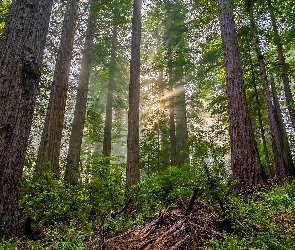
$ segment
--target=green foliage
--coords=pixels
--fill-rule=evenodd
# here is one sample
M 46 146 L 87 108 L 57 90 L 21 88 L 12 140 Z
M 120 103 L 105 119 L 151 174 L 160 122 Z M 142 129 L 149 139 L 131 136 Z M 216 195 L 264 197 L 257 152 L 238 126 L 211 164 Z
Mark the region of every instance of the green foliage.
M 140 161 L 141 175 L 143 178 L 153 176 L 159 174 L 167 168 L 166 162 L 169 162 L 169 147 L 163 144 L 163 137 L 160 141 L 160 132 L 162 136 L 166 132 L 163 128 L 159 132 L 159 127 L 157 132 L 153 129 L 143 129 L 141 133 L 140 144 Z M 168 134 L 164 135 L 168 138 Z
M 15 238 L 7 240 L 4 236 L 1 240 L 0 238 L 0 249 L 2 250 L 6 250 L 17 249 L 16 247 L 18 246 L 21 241 L 21 239 L 15 239 Z
M 123 175 L 126 167 L 124 164 L 118 165 L 113 165 L 109 163 L 112 159 L 100 157 L 94 153 L 84 164 L 83 183 L 73 186 L 61 180 L 57 180 L 52 172 L 37 173 L 23 177 L 21 193 L 21 202 L 22 218 L 24 219 L 30 216 L 33 220 L 34 225 L 39 225 L 44 228 L 43 233 L 43 237 L 39 242 L 23 241 L 21 243 L 22 249 L 39 249 L 40 245 L 51 247 L 54 249 L 88 249 L 87 245 L 93 232 L 97 232 L 102 238 L 112 235 L 119 230 L 123 230 L 125 226 L 121 224 L 119 216 L 115 220 L 111 215 L 112 211 L 119 211 L 124 206 L 125 198 L 124 194 L 125 190 L 125 181 Z M 15 246 L 19 243 L 13 240 L 9 241 L 3 240 L 2 246 Z
M 211 246 L 209 249 L 271 249 L 279 250 L 284 249 L 295 249 L 295 243 L 294 239 L 295 235 L 295 229 L 294 225 L 295 215 L 295 181 L 289 183 L 285 183 L 283 187 L 276 186 L 270 192 L 258 191 L 250 196 L 231 196 L 229 200 L 231 208 L 229 214 L 233 223 L 233 228 L 234 232 L 223 239 L 211 242 Z
M 77 221 L 84 222 L 87 220 L 91 207 L 89 203 L 89 194 L 79 187 L 74 187 L 60 180 L 55 180 L 53 172 L 47 172 L 42 174 L 36 173 L 32 176 L 26 176 L 23 178 L 21 194 L 21 207 L 23 210 L 23 219 L 30 215 L 36 221 L 44 225 L 52 225 L 60 223 L 69 223 L 74 217 Z
M 85 163 L 87 169 L 88 169 L 90 177 L 89 183 L 87 185 L 88 193 L 89 191 L 90 202 L 92 206 L 92 212 L 96 214 L 100 211 L 106 211 L 109 213 L 113 210 L 120 209 L 124 204 L 124 199 L 125 181 L 123 176 L 123 172 L 126 168 L 125 164 L 115 165 L 109 164 L 110 158 L 100 158 L 97 154 L 93 154 L 91 158 Z
M 57 227 L 47 231 L 45 237 L 43 241 L 47 240 L 46 244 L 52 246 L 52 249 L 78 250 L 83 249 L 87 249 L 86 246 L 87 245 L 86 241 L 89 237 L 86 236 L 87 230 L 80 225 L 75 223 L 76 222 L 70 222 L 72 223 L 68 226 Z
M 140 205 L 142 209 L 142 213 L 147 214 L 151 214 L 159 212 L 163 208 L 176 203 L 180 195 L 187 198 L 191 195 L 192 191 L 193 182 L 193 178 L 187 178 L 187 174 L 193 170 L 188 167 L 179 168 L 177 167 L 170 167 L 161 174 L 150 178 L 147 178 L 140 183 L 135 189 L 138 192 L 136 197 L 138 205 Z
M 8 15 L 9 10 L 11 2 L 10 0 L 2 0 L 0 3 L 0 37 L 2 33 L 2 31 L 5 25 L 6 19 Z
M 197 187 L 201 190 L 200 199 L 205 200 L 216 199 L 217 194 L 219 194 L 219 198 L 225 203 L 228 192 L 228 175 L 223 164 L 217 164 L 210 167 L 202 165 L 192 165 L 187 164 L 181 167 L 170 167 L 164 171 L 159 175 L 144 179 L 141 183 L 134 187 L 133 193 L 136 197 L 137 204 L 141 209 L 140 213 L 145 214 L 153 214 L 157 213 L 162 209 L 171 206 L 176 206 L 180 199 L 189 200 L 193 192 L 194 187 Z
M 80 186 L 72 186 L 60 180 L 56 180 L 52 172 L 41 173 L 36 173 L 32 176 L 25 176 L 23 180 L 21 198 L 21 206 L 24 211 L 23 217 L 31 216 L 37 221 L 45 225 L 52 225 L 56 223 L 67 223 L 74 219 L 78 222 L 83 222 L 87 221 L 89 214 L 94 211 L 96 213 L 103 210 L 109 212 L 113 209 L 120 208 L 124 202 L 124 179 L 122 175 L 125 165 L 112 165 L 108 164 L 109 159 L 102 158 L 94 154 L 85 164 L 87 171 L 85 174 L 85 184 Z

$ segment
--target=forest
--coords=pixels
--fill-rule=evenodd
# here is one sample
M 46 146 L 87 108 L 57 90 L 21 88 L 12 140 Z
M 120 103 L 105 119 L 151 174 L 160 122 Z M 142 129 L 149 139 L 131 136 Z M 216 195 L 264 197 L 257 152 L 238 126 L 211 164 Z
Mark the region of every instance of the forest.
M 0 249 L 129 250 L 178 250 L 186 249 L 237 250 L 283 250 L 295 249 L 295 96 L 295 2 L 291 0 L 93 0 L 0 0 Z

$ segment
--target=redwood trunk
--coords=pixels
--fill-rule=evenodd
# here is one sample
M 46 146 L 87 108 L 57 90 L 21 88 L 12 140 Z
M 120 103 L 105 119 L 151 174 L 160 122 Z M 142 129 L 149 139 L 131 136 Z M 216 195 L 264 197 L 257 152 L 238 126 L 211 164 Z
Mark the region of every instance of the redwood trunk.
M 160 108 L 163 113 L 161 114 L 163 114 L 160 121 L 159 120 L 160 136 L 160 144 L 161 152 L 160 163 L 164 168 L 168 168 L 170 166 L 169 147 L 169 137 L 167 132 L 166 115 L 165 116 L 166 110 L 166 84 L 163 80 L 163 69 L 160 69 L 159 76 L 159 88 L 161 92 L 160 93 Z M 160 167 L 159 170 L 160 172 Z
M 254 20 L 253 11 L 251 5 L 249 5 L 248 11 L 250 18 L 251 25 L 254 43 L 255 43 L 255 48 L 259 65 L 260 76 L 264 93 L 266 108 L 267 106 L 268 118 L 270 125 L 272 140 L 272 146 L 274 154 L 275 166 L 275 171 L 276 175 L 279 179 L 283 179 L 286 176 L 285 169 L 288 163 L 284 161 L 283 154 L 283 149 L 280 141 L 278 128 L 276 124 L 274 111 L 271 99 L 271 95 L 270 93 L 269 86 L 267 78 L 265 62 L 259 46 L 259 39 L 257 35 L 257 29 Z
M 174 98 L 173 78 L 172 71 L 173 69 L 172 64 L 172 60 L 173 54 L 171 46 L 171 41 L 169 41 L 168 44 L 168 71 L 169 83 L 168 81 L 169 89 L 169 111 L 170 131 L 170 160 L 171 166 L 175 166 L 177 164 L 176 159 L 176 136 L 175 117 Z
M 240 180 L 240 188 L 254 187 L 262 182 L 261 173 L 261 165 L 257 150 L 255 146 L 254 138 L 251 126 L 250 118 L 248 113 L 242 69 L 237 37 L 234 20 L 233 12 L 231 8 L 231 0 L 218 0 L 220 11 L 219 17 L 222 40 L 226 78 L 229 120 L 230 143 L 231 149 L 231 165 L 233 178 Z
M 86 33 L 84 48 L 82 56 L 81 69 L 79 78 L 79 82 L 77 90 L 76 102 L 73 121 L 69 144 L 69 146 L 66 164 L 65 176 L 65 180 L 69 182 L 74 185 L 78 183 L 79 171 L 80 156 L 83 133 L 87 103 L 87 99 L 92 56 L 93 45 L 95 26 L 95 14 L 89 9 L 89 14 L 87 26 Z M 90 5 L 92 4 L 93 0 L 91 0 Z
M 13 1 L 11 7 L 4 31 L 0 40 L 0 144 L 0 237 L 4 235 L 10 236 L 18 233 L 19 227 L 19 202 L 20 188 L 24 161 L 34 110 L 36 97 L 36 93 L 40 79 L 40 72 L 48 27 L 53 0 L 39 0 L 30 1 L 30 5 L 24 0 L 18 1 Z
M 290 86 L 290 82 L 287 69 L 286 61 L 283 52 L 282 44 L 280 36 L 278 32 L 278 29 L 276 21 L 274 14 L 273 7 L 271 1 L 272 0 L 267 0 L 269 10 L 273 29 L 274 35 L 274 42 L 276 46 L 278 57 L 281 67 L 282 74 L 282 78 L 287 105 L 293 128 L 294 130 L 295 128 L 295 115 L 294 102 Z
M 179 166 L 183 165 L 188 158 L 189 158 L 187 144 L 188 136 L 187 115 L 186 108 L 185 89 L 183 83 L 180 87 L 180 92 L 177 97 L 177 101 L 176 120 L 176 131 L 177 145 L 176 143 L 177 149 L 177 165 Z
M 129 97 L 128 127 L 127 144 L 127 159 L 126 180 L 126 184 L 127 190 L 134 184 L 138 183 L 140 180 L 139 153 L 139 112 L 140 90 L 140 51 L 141 29 L 141 12 L 142 0 L 134 0 L 133 8 L 132 31 L 131 51 L 130 72 Z
M 103 151 L 103 157 L 107 157 L 111 155 L 111 147 L 112 123 L 113 111 L 112 113 L 113 107 L 113 96 L 115 88 L 115 76 L 116 58 L 116 54 L 117 32 L 117 26 L 114 25 L 113 28 L 111 54 L 110 62 L 109 75 L 109 79 L 107 96 L 106 113 L 104 130 Z
M 256 80 L 254 70 L 254 66 L 252 60 L 250 50 L 250 46 L 248 42 L 248 50 L 250 63 L 252 79 L 253 86 L 255 95 L 255 99 L 257 107 L 257 115 L 259 124 L 260 132 L 264 150 L 266 161 L 266 163 L 268 171 L 268 175 L 273 176 L 273 170 L 271 166 L 270 161 L 269 152 L 267 146 L 265 134 L 265 131 L 262 120 L 261 108 L 261 104 L 259 100 L 257 87 L 256 82 Z M 262 167 L 262 176 L 265 180 L 267 178 L 266 173 Z
M 59 178 L 59 162 L 60 150 L 66 102 L 70 67 L 71 58 L 72 58 L 73 43 L 75 31 L 79 0 L 68 0 L 66 11 L 64 18 L 62 31 L 57 60 L 55 65 L 55 69 L 49 103 L 46 116 L 37 159 L 37 170 L 40 171 L 52 170 L 57 178 Z
M 273 97 L 275 114 L 275 119 L 276 117 L 277 124 L 279 131 L 280 137 L 279 135 L 281 146 L 282 144 L 283 150 L 283 155 L 285 163 L 285 172 L 287 176 L 293 176 L 295 171 L 292 156 L 288 139 L 286 131 L 285 124 L 283 123 L 282 114 L 277 94 L 274 79 L 272 75 L 271 77 L 271 84 Z

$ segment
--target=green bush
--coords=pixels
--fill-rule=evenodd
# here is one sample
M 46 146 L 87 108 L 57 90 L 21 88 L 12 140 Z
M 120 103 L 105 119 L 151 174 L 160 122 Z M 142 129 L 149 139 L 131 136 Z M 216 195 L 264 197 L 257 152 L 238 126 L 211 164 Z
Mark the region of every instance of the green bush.
M 21 194 L 21 207 L 23 211 L 23 218 L 30 216 L 37 222 L 46 226 L 53 225 L 57 223 L 69 223 L 72 219 L 76 219 L 78 221 L 83 222 L 87 221 L 91 206 L 89 203 L 89 195 L 84 189 L 79 186 L 75 187 L 60 180 L 55 179 L 53 172 L 45 172 L 44 174 L 36 173 L 32 176 L 27 176 L 23 178 Z
M 233 233 L 223 239 L 212 241 L 209 249 L 270 249 L 274 250 L 291 249 L 295 249 L 295 228 L 294 224 L 295 220 L 295 181 L 290 183 L 286 182 L 283 187 L 275 186 L 271 191 L 256 191 L 253 195 L 245 196 L 231 196 L 229 200 L 230 206 L 229 214 L 232 222 Z

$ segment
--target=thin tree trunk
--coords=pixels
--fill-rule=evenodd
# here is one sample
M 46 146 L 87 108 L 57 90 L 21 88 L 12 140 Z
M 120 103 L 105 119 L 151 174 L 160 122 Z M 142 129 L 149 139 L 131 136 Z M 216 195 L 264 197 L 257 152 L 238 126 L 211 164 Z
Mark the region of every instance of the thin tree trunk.
M 163 69 L 161 69 L 160 68 L 158 85 L 161 92 L 160 97 L 160 107 L 163 112 L 164 116 L 162 118 L 159 122 L 160 132 L 161 143 L 160 145 L 161 151 L 161 155 L 160 164 L 164 166 L 165 168 L 169 167 L 170 163 L 169 156 L 169 152 L 165 152 L 168 151 L 169 143 L 168 138 L 169 140 L 166 130 L 166 121 L 165 123 L 166 115 L 166 94 L 165 96 L 166 90 L 166 85 L 164 81 L 163 80 Z
M 113 96 L 115 88 L 115 78 L 116 58 L 116 54 L 117 32 L 117 26 L 113 24 L 112 37 L 111 58 L 110 58 L 109 79 L 107 96 L 106 113 L 104 130 L 103 151 L 103 157 L 107 157 L 111 155 L 111 141 L 112 129 L 113 111 L 112 113 L 113 107 Z
M 70 137 L 69 146 L 66 164 L 65 176 L 65 180 L 74 185 L 78 183 L 79 171 L 80 156 L 83 133 L 87 103 L 87 99 L 92 56 L 94 35 L 95 27 L 95 15 L 89 8 L 89 14 L 87 26 L 83 53 L 82 54 L 82 58 L 81 67 L 78 86 L 77 91 L 76 101 L 71 133 Z M 95 0 L 91 0 L 89 4 L 91 5 Z
M 177 97 L 176 120 L 176 133 L 177 143 L 176 145 L 177 149 L 177 153 L 176 157 L 177 161 L 177 165 L 180 166 L 184 164 L 185 162 L 189 157 L 187 145 L 188 136 L 187 115 L 186 108 L 185 89 L 183 83 L 180 87 L 180 91 Z
M 175 117 L 174 98 L 173 78 L 172 71 L 173 68 L 172 65 L 173 54 L 171 45 L 171 41 L 169 39 L 168 46 L 168 71 L 169 83 L 168 81 L 169 89 L 169 111 L 170 131 L 170 160 L 171 166 L 175 166 L 177 164 L 176 159 L 176 136 Z
M 0 39 L 0 143 L 0 238 L 4 235 L 11 236 L 19 232 L 19 208 L 20 190 L 25 154 L 32 122 L 37 90 L 40 80 L 40 72 L 48 27 L 53 1 L 51 0 L 38 0 L 30 1 L 29 5 L 26 0 L 19 0 L 12 3 L 6 25 Z
M 141 29 L 141 12 L 142 0 L 134 0 L 133 8 L 132 31 L 131 51 L 130 74 L 129 97 L 128 127 L 127 144 L 127 157 L 126 186 L 127 190 L 134 184 L 138 183 L 140 180 L 139 153 L 139 111 L 140 89 L 140 51 Z
M 295 129 L 295 115 L 294 102 L 290 86 L 290 82 L 287 69 L 286 61 L 283 52 L 282 44 L 280 36 L 278 32 L 278 29 L 276 21 L 274 14 L 273 7 L 271 1 L 272 0 L 267 0 L 269 10 L 273 29 L 274 35 L 274 42 L 276 46 L 279 61 L 281 66 L 282 74 L 282 78 L 287 105 L 293 128 Z
M 257 150 L 255 146 L 254 137 L 253 133 L 251 129 L 251 124 L 246 101 L 245 89 L 243 77 L 242 67 L 235 26 L 233 12 L 231 8 L 231 0 L 218 0 L 220 11 L 219 17 L 224 58 L 224 64 L 226 75 L 229 121 L 230 142 L 231 148 L 231 165 L 233 177 L 234 178 L 240 181 L 240 188 L 256 187 L 260 183 L 262 182 L 261 173 L 261 165 Z
M 287 176 L 293 176 L 295 171 L 291 152 L 287 134 L 286 131 L 285 125 L 284 125 L 282 117 L 282 113 L 279 102 L 275 85 L 274 79 L 272 75 L 271 76 L 271 83 L 273 98 L 275 112 L 275 116 L 279 130 L 280 137 L 280 142 L 283 146 L 283 153 L 284 161 L 286 162 L 285 169 Z
M 75 31 L 79 0 L 68 0 L 66 11 L 64 18 L 62 31 L 57 60 L 55 65 L 55 69 L 49 103 L 46 116 L 42 135 L 37 158 L 37 171 L 44 171 L 51 169 L 57 178 L 59 178 L 59 162 L 60 150 L 66 102 L 68 86 L 69 74 L 73 48 L 73 43 Z
M 269 87 L 264 59 L 259 46 L 259 39 L 257 35 L 257 30 L 256 25 L 254 21 L 253 11 L 251 5 L 248 6 L 248 11 L 250 18 L 251 25 L 253 38 L 258 61 L 261 80 L 264 93 L 266 108 L 267 106 L 268 118 L 270 125 L 272 140 L 272 144 L 274 155 L 275 166 L 275 170 L 276 176 L 280 179 L 284 179 L 286 175 L 285 170 L 287 164 L 284 160 L 283 155 L 283 149 L 280 141 L 278 128 L 276 124 L 274 111 L 273 106 L 271 100 L 271 96 L 270 92 Z
M 263 145 L 264 152 L 266 161 L 266 166 L 268 171 L 268 175 L 271 176 L 273 176 L 274 175 L 273 170 L 271 166 L 268 148 L 267 149 L 267 144 L 265 134 L 265 130 L 263 124 L 261 110 L 260 106 L 261 106 L 260 100 L 259 100 L 257 87 L 256 83 L 256 79 L 254 71 L 254 67 L 250 52 L 250 46 L 248 42 L 248 51 L 250 63 L 252 80 L 255 95 L 255 99 L 257 107 L 257 114 L 259 125 L 261 137 Z M 265 180 L 267 178 L 266 173 L 262 167 L 262 171 L 263 177 Z

